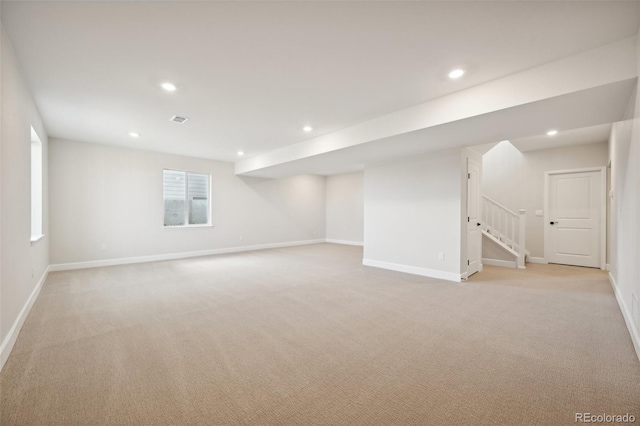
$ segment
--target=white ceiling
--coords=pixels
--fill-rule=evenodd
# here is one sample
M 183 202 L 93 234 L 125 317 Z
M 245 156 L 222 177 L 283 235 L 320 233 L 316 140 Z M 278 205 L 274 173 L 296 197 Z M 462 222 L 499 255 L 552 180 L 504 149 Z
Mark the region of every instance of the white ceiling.
M 501 139 L 500 135 L 509 134 L 514 136 L 513 141 L 529 139 L 530 135 L 539 134 L 538 129 L 547 128 L 549 122 L 555 123 L 559 129 L 580 129 L 598 124 L 606 126 L 623 116 L 631 92 L 637 83 L 635 78 L 624 81 L 568 94 L 472 117 L 395 136 L 303 158 L 295 161 L 285 162 L 243 173 L 244 176 L 267 178 L 279 178 L 292 175 L 308 173 L 322 175 L 329 175 L 362 170 L 366 166 L 396 158 L 412 156 L 448 148 L 481 146 Z M 560 138 L 555 140 L 569 140 L 559 133 Z
M 251 157 L 441 96 L 636 34 L 638 29 L 638 2 L 597 2 L 125 2 L 2 2 L 2 22 L 12 41 L 51 137 L 119 145 L 236 162 L 236 151 L 242 149 Z M 446 73 L 459 65 L 469 71 L 460 81 L 448 81 Z M 169 94 L 158 87 L 164 80 L 176 83 L 179 91 Z M 182 126 L 167 121 L 174 113 L 192 118 Z M 300 128 L 308 123 L 316 129 L 307 135 Z M 129 131 L 140 132 L 140 139 L 130 139 Z
M 554 136 L 549 136 L 545 134 L 531 137 L 521 138 L 510 140 L 511 143 L 522 152 L 546 149 L 567 146 L 607 142 L 609 138 L 611 129 L 611 123 L 575 129 L 567 130 L 560 129 L 559 133 Z

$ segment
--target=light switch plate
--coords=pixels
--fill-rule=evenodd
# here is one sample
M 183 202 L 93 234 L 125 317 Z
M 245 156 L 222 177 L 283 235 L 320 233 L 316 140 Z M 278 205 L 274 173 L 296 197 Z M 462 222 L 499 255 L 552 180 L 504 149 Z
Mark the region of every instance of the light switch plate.
M 537 217 L 542 217 L 543 215 L 543 210 L 537 210 L 536 209 L 535 214 Z

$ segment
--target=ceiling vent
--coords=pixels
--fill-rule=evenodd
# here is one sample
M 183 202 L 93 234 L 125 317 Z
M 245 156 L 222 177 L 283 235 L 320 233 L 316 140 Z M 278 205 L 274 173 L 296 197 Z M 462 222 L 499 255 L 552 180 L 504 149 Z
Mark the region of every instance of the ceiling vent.
M 170 119 L 170 121 L 182 124 L 189 120 L 189 118 L 175 115 Z

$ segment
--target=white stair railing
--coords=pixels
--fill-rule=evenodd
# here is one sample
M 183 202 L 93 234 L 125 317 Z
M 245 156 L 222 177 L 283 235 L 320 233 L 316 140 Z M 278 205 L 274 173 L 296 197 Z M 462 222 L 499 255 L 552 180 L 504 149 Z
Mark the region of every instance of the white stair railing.
M 512 211 L 488 197 L 482 195 L 482 229 L 499 243 L 501 244 L 517 255 L 517 266 L 524 269 L 525 261 L 525 233 L 526 219 L 525 210 L 521 210 L 517 213 Z

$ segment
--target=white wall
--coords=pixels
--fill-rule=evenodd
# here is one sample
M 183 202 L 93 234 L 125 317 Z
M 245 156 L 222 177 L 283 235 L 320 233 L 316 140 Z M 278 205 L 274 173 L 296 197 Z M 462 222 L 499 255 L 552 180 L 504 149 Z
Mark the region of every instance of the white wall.
M 608 150 L 606 142 L 526 152 L 521 152 L 509 142 L 502 142 L 483 155 L 483 168 L 482 193 L 515 212 L 521 209 L 526 209 L 526 249 L 530 251 L 532 257 L 544 257 L 544 218 L 535 215 L 535 210 L 544 210 L 544 177 L 545 171 L 572 169 L 591 167 L 603 167 L 608 165 Z
M 0 252 L 0 336 L 2 343 L 0 368 L 6 359 L 19 330 L 20 315 L 44 274 L 49 263 L 49 243 L 47 166 L 48 139 L 40 117 L 27 85 L 21 75 L 21 71 L 14 52 L 6 33 L 1 29 L 1 43 L 2 117 L 1 122 L 0 187 L 2 212 L 0 220 L 1 237 Z M 31 235 L 31 186 L 30 182 L 31 130 L 32 125 L 38 134 L 43 144 L 43 192 L 44 196 L 43 215 L 43 228 L 45 237 L 32 245 L 30 241 Z
M 611 266 L 610 277 L 615 289 L 617 298 L 633 339 L 638 356 L 640 359 L 640 307 L 637 301 L 640 297 L 640 153 L 640 93 L 637 91 L 632 98 L 627 112 L 631 119 L 614 124 L 610 137 L 611 183 L 613 197 L 610 201 L 612 214 L 610 226 L 612 233 L 611 239 L 610 262 Z
M 329 241 L 358 244 L 362 244 L 364 236 L 364 172 L 351 173 L 329 176 L 326 179 L 326 236 Z
M 364 231 L 365 244 L 364 251 L 364 264 L 459 281 L 461 272 L 461 225 L 462 221 L 461 186 L 461 149 L 448 149 L 389 163 L 366 167 L 364 174 L 364 201 L 365 208 Z M 445 260 L 439 260 L 439 252 L 445 253 Z
M 513 262 L 513 266 L 516 267 L 517 256 L 516 256 L 505 250 L 495 242 L 488 238 L 483 235 L 482 242 L 482 258 L 485 259 L 502 261 Z
M 51 264 L 60 264 L 155 255 L 318 239 L 325 239 L 325 178 L 318 176 L 300 176 L 277 180 L 239 177 L 234 175 L 233 164 L 215 161 L 102 145 L 51 139 L 50 145 L 50 177 L 51 217 Z M 212 209 L 213 227 L 192 229 L 163 229 L 162 172 L 164 168 L 210 173 L 212 177 Z M 107 251 L 101 251 L 101 244 L 107 244 Z

